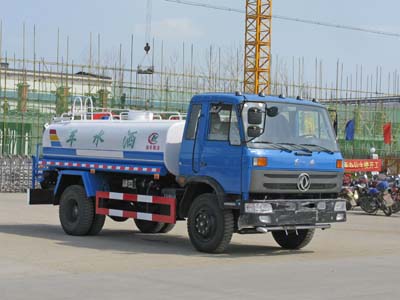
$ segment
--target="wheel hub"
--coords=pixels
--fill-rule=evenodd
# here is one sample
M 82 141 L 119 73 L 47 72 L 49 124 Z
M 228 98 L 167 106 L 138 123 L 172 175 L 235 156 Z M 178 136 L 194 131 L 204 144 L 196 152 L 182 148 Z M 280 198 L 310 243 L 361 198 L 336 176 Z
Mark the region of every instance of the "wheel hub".
M 76 201 L 74 201 L 74 202 L 69 205 L 71 205 L 70 208 L 69 212 L 67 216 L 70 222 L 76 222 L 74 221 L 78 220 L 79 214 L 79 209 L 78 205 Z
M 202 211 L 196 216 L 195 221 L 195 226 L 197 233 L 204 237 L 208 237 L 210 234 L 212 227 L 212 223 L 210 215 L 206 212 L 204 211 Z

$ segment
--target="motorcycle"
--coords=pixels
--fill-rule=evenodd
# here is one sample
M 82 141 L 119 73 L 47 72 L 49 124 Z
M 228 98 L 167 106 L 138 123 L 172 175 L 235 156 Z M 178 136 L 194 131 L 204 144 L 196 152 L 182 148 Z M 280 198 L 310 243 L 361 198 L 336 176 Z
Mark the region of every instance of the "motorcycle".
M 344 186 L 341 191 L 340 194 L 341 198 L 345 199 L 346 201 L 346 210 L 350 210 L 357 206 L 358 204 L 359 195 L 357 190 L 353 187 L 349 186 Z
M 391 208 L 392 208 L 392 213 L 396 213 L 400 211 L 400 177 L 398 176 L 397 176 L 391 188 L 391 195 L 394 202 Z
M 340 196 L 344 199 L 346 200 L 346 209 L 349 210 L 353 209 L 354 207 L 359 206 L 360 197 L 365 194 L 366 194 L 366 182 L 368 181 L 365 177 L 361 177 L 355 180 L 352 180 L 350 175 L 346 174 L 343 179 L 343 183 L 341 193 L 340 191 Z
M 390 216 L 392 213 L 392 206 L 394 203 L 389 187 L 388 181 L 386 179 L 379 182 L 373 182 L 369 188 L 368 186 L 368 193 L 362 196 L 360 200 L 360 206 L 365 212 L 369 214 L 373 214 L 377 213 L 379 209 L 383 211 L 386 216 Z

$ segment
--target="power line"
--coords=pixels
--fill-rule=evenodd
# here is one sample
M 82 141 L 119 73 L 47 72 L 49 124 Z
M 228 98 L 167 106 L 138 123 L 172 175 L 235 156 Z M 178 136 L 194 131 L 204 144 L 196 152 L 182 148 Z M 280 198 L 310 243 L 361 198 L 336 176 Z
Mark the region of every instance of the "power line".
M 287 21 L 304 23 L 314 25 L 333 28 L 347 30 L 369 33 L 386 36 L 400 38 L 400 33 L 369 29 L 361 27 L 345 25 L 313 20 L 291 17 L 280 15 L 274 14 L 272 19 L 278 19 Z M 242 9 L 233 8 L 225 6 L 220 6 L 209 4 L 192 1 L 186 0 L 165 0 L 163 1 L 179 4 L 217 10 L 233 12 L 244 14 L 247 13 Z

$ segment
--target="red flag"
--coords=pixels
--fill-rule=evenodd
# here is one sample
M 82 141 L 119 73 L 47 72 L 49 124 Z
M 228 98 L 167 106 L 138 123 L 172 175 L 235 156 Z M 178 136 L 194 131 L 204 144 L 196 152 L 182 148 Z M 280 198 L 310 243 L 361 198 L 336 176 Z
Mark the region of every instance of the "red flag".
M 388 123 L 386 123 L 383 127 L 384 143 L 387 144 L 391 144 L 392 142 L 392 127 L 390 122 Z

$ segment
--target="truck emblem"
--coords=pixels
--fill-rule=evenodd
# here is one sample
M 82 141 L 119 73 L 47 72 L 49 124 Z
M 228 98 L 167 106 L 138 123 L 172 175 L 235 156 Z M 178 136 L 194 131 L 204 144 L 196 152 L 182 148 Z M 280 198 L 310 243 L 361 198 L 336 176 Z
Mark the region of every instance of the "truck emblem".
M 157 144 L 158 142 L 159 134 L 154 132 L 153 134 L 152 132 L 151 136 L 150 134 L 148 138 L 148 143 L 152 145 Z
M 148 137 L 148 141 L 147 139 L 148 145 L 146 145 L 146 150 L 152 150 L 159 151 L 160 149 L 160 145 L 158 145 L 158 142 L 159 134 L 155 132 L 152 132 Z
M 311 183 L 309 174 L 305 173 L 303 173 L 299 175 L 298 180 L 297 186 L 299 190 L 299 191 L 304 192 L 308 191 L 310 189 Z

